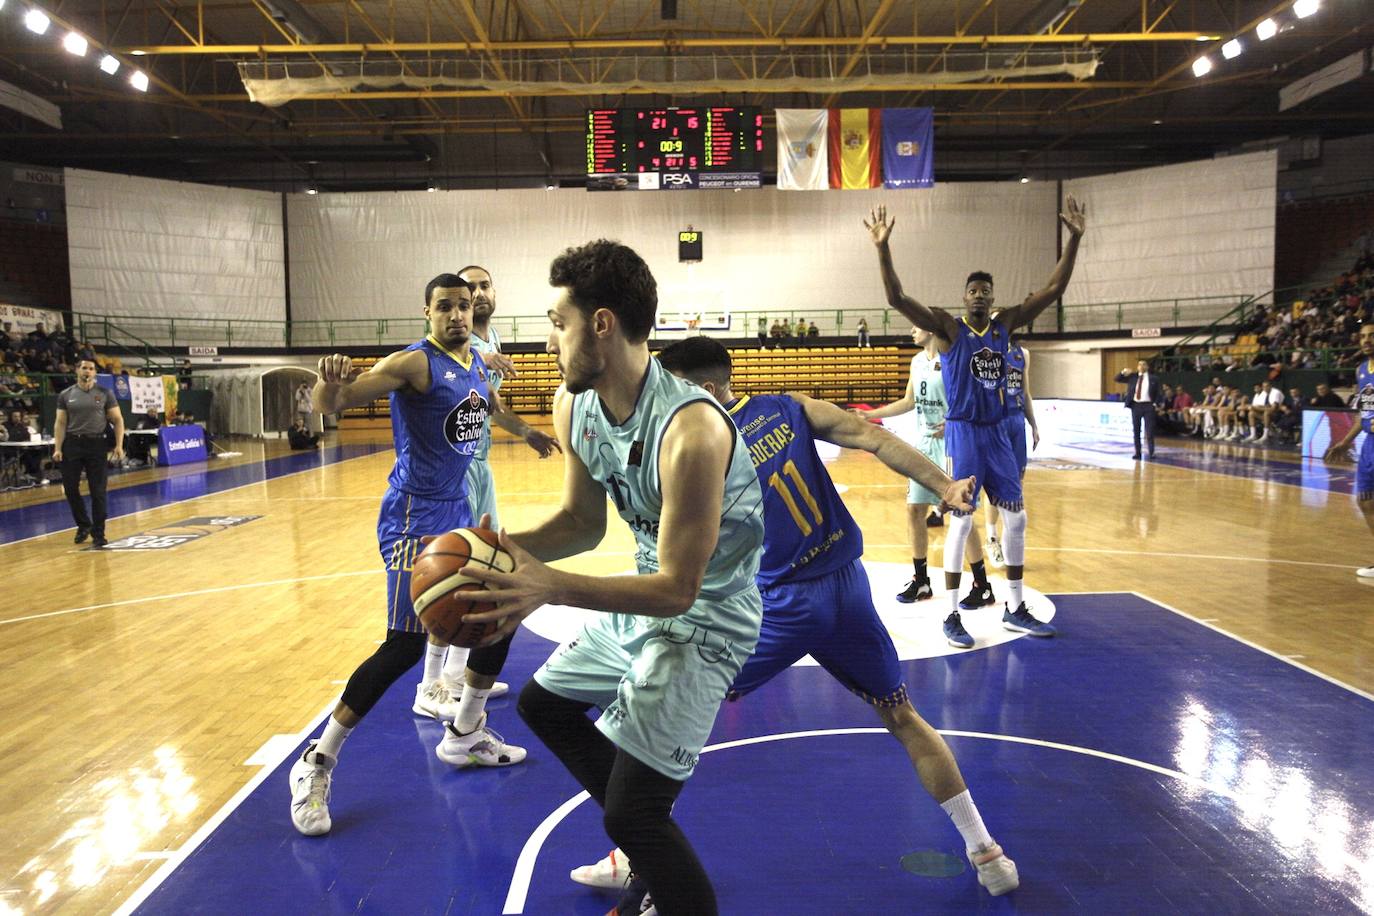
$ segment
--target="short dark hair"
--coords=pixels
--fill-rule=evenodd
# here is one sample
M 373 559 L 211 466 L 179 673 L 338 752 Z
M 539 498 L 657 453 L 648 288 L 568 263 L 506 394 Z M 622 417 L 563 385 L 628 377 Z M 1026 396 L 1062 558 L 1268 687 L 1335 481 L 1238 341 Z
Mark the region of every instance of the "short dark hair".
M 437 288 L 446 288 L 465 287 L 472 293 L 472 285 L 461 279 L 457 274 L 443 273 L 433 278 L 427 285 L 424 294 L 424 304 L 428 307 L 433 290 Z
M 703 336 L 695 336 L 676 341 L 658 353 L 659 362 L 664 369 L 675 374 L 680 374 L 694 383 L 701 384 L 708 381 L 722 386 L 728 384 L 732 371 L 732 363 L 728 350 L 714 339 Z
M 86 362 L 90 363 L 97 368 L 99 368 L 98 364 L 94 358 L 88 357 L 80 357 L 77 362 L 78 368 L 81 363 Z
M 966 289 L 972 282 L 981 281 L 993 286 L 993 278 L 991 274 L 985 271 L 975 271 L 968 275 L 965 284 Z
M 474 264 L 470 264 L 458 270 L 456 273 L 461 276 L 461 274 L 468 272 L 470 270 L 481 270 L 491 276 L 491 272 L 486 268 L 482 266 Z
M 626 338 L 632 343 L 641 343 L 649 337 L 657 312 L 657 291 L 656 282 L 648 266 L 634 250 L 615 241 L 599 239 L 575 248 L 568 248 L 550 264 L 549 285 L 568 289 L 570 300 L 588 315 L 597 308 L 608 308 L 622 325 Z

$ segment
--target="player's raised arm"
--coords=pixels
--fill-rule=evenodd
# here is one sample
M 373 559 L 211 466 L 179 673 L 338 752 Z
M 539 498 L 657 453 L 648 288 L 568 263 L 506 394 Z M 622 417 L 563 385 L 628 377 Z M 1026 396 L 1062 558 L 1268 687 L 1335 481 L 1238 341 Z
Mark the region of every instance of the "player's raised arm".
M 937 493 L 943 494 L 944 501 L 954 508 L 963 511 L 971 511 L 972 479 L 954 481 L 926 456 L 891 433 L 827 403 L 793 392 L 791 397 L 801 405 L 816 437 L 843 447 L 863 450 L 873 454 L 888 467 Z
M 416 350 L 404 350 L 390 354 L 355 379 L 350 379 L 352 372 L 351 358 L 341 354 L 334 354 L 320 358 L 318 365 L 319 377 L 312 391 L 312 403 L 315 410 L 333 414 L 351 408 L 367 405 L 382 396 L 405 387 L 419 393 L 429 391 L 428 362 L 423 352 Z
M 1073 272 L 1080 241 L 1086 227 L 1086 209 L 1071 196 L 1066 199 L 1066 210 L 1060 214 L 1060 221 L 1069 231 L 1069 236 L 1060 259 L 1050 279 L 1042 289 L 1029 295 L 1022 304 L 1003 310 L 998 318 L 1009 331 L 1021 326 L 1030 324 L 1051 304 L 1061 297 L 1067 287 Z
M 943 344 L 942 353 L 954 339 L 957 331 L 955 319 L 942 309 L 927 307 L 905 294 L 895 270 L 889 244 L 889 239 L 896 219 L 889 219 L 883 205 L 870 212 L 870 218 L 863 221 L 878 252 L 881 274 L 888 303 L 918 327 L 931 332 L 940 337 Z
M 901 415 L 909 412 L 915 408 L 914 374 L 908 378 L 908 384 L 902 398 L 887 405 L 872 410 L 854 409 L 854 414 L 866 420 L 882 419 Z

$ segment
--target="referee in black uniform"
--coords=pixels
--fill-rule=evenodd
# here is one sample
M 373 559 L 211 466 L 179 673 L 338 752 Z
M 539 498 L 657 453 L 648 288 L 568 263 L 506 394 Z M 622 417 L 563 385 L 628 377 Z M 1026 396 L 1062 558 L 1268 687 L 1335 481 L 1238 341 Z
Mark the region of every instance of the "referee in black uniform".
M 83 358 L 77 364 L 77 383 L 59 393 L 54 432 L 54 460 L 60 464 L 65 494 L 77 526 L 75 544 L 83 543 L 90 535 L 96 548 L 103 548 L 107 542 L 105 534 L 107 468 L 106 427 L 112 423 L 115 431 L 114 455 L 117 461 L 123 459 L 124 422 L 113 392 L 95 385 L 97 367 L 94 360 Z M 91 512 L 89 516 L 80 491 L 80 475 L 84 469 L 91 497 Z

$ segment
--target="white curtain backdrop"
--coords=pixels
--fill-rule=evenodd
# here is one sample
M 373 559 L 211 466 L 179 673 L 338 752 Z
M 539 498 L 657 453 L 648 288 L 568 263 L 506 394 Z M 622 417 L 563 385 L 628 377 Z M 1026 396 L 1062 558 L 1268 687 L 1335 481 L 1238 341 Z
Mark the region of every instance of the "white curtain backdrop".
M 551 302 L 548 263 L 565 248 L 603 236 L 635 247 L 656 274 L 662 310 L 800 310 L 886 307 L 875 252 L 862 223 L 872 207 L 884 203 L 897 220 L 891 245 L 907 292 L 927 304 L 957 307 L 965 275 L 978 269 L 993 271 L 999 287 L 1017 300 L 1046 281 L 1055 261 L 1054 186 L 1046 184 L 970 183 L 938 185 L 930 190 L 895 192 L 877 190 L 806 194 L 759 191 L 607 192 L 522 190 L 292 195 L 288 200 L 292 310 L 295 320 L 415 316 L 422 311 L 424 285 L 435 275 L 477 262 L 494 272 L 498 293 L 498 321 L 502 315 L 543 316 Z M 677 262 L 677 234 L 689 226 L 704 233 L 704 260 L 697 265 Z
M 280 194 L 67 169 L 65 175 L 73 311 L 109 316 L 120 315 L 285 320 L 285 293 Z
M 1087 203 L 1089 228 L 1081 247 L 1074 276 L 1064 298 L 1067 305 L 1197 296 L 1263 294 L 1273 288 L 1277 155 L 1273 150 L 1067 181 L 1063 192 Z

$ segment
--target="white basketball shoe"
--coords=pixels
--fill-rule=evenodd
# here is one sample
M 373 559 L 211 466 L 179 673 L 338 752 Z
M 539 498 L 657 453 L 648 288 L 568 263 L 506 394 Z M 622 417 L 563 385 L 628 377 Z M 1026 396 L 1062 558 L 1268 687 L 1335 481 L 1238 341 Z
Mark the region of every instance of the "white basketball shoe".
M 417 715 L 426 716 L 443 721 L 451 721 L 456 717 L 461 693 L 457 696 L 452 695 L 449 688 L 439 679 L 426 684 L 422 683 L 416 685 L 416 696 L 411 710 Z
M 992 896 L 999 896 L 1015 890 L 1019 885 L 1019 876 L 1014 862 L 1004 854 L 1001 846 L 995 843 L 988 847 L 970 852 L 968 855 L 977 872 L 979 884 L 986 888 Z
M 631 871 L 630 861 L 619 848 L 614 848 L 606 857 L 594 864 L 573 869 L 570 873 L 570 878 L 575 882 L 586 886 L 603 889 L 618 890 L 624 887 Z
M 294 825 L 301 834 L 308 836 L 326 835 L 332 827 L 328 806 L 330 795 L 332 771 L 337 762 L 336 758 L 316 751 L 316 744 L 312 743 L 293 765 L 288 777 L 292 792 L 291 818 Z
M 436 748 L 436 755 L 443 761 L 458 769 L 472 766 L 501 767 L 516 764 L 524 760 L 527 753 L 525 749 L 505 743 L 503 738 L 493 730 L 486 727 L 487 715 L 484 711 L 477 727 L 472 732 L 464 734 L 458 731 L 453 722 L 445 722 L 445 738 Z

